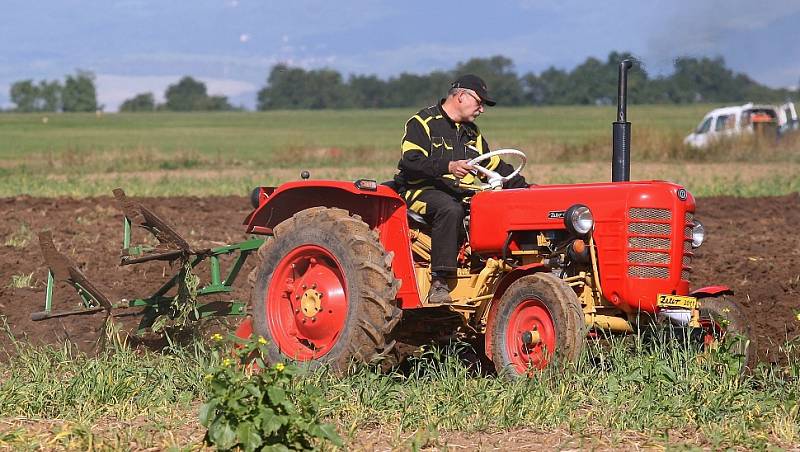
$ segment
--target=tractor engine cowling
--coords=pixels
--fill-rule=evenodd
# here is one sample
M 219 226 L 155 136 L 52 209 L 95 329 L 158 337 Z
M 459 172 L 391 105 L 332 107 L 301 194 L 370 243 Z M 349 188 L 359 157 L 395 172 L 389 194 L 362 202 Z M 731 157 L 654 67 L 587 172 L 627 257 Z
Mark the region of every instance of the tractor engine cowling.
M 589 207 L 594 219 L 594 230 L 591 234 L 596 247 L 599 277 L 603 297 L 623 311 L 632 312 L 639 310 L 655 313 L 658 294 L 686 295 L 689 291 L 689 276 L 691 271 L 693 214 L 695 210 L 695 199 L 682 187 L 673 183 L 661 181 L 536 186 L 526 189 L 496 191 L 477 193 L 471 203 L 470 244 L 473 252 L 485 256 L 505 257 L 514 249 L 525 245 L 517 242 L 539 233 L 567 240 L 569 235 L 564 223 L 564 214 L 572 205 L 581 204 Z

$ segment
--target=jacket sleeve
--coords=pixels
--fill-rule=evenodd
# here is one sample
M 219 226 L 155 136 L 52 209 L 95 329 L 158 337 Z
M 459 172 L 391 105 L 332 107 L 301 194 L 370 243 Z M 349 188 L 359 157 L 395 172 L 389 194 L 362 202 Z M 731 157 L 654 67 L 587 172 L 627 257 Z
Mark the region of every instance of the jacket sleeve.
M 406 124 L 405 129 L 405 133 L 402 140 L 402 156 L 398 166 L 400 170 L 409 180 L 420 179 L 430 179 L 437 178 L 448 173 L 448 161 L 444 160 L 436 160 L 430 159 L 431 140 L 429 132 L 421 121 L 418 116 L 413 116 Z
M 487 168 L 492 170 L 503 176 L 506 176 L 510 174 L 514 171 L 514 167 L 500 159 L 499 156 L 491 158 L 487 167 Z M 528 185 L 524 177 L 520 173 L 506 182 L 503 187 L 506 188 L 527 188 Z M 482 149 L 486 150 L 490 149 L 485 139 L 481 136 Z

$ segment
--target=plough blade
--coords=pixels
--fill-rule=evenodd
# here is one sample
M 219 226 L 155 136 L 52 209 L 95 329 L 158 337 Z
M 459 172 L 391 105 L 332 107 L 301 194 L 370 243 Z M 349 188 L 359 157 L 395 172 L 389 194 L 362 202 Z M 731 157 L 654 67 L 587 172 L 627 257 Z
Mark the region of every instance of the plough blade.
M 58 251 L 53 242 L 51 231 L 44 231 L 39 234 L 39 241 L 42 255 L 49 270 L 52 279 L 66 282 L 74 287 L 84 301 L 86 308 L 76 311 L 80 313 L 92 313 L 104 310 L 111 312 L 112 305 L 108 298 L 84 275 L 70 259 Z M 75 311 L 50 312 L 50 307 L 49 292 L 45 311 L 31 313 L 31 319 L 35 321 L 56 317 L 62 317 L 68 315 L 74 315 Z M 52 289 L 49 283 L 48 292 Z
M 132 250 L 128 246 L 124 246 L 120 265 L 130 265 L 155 260 L 173 261 L 179 258 L 185 259 L 192 255 L 206 255 L 210 253 L 209 249 L 195 250 L 168 224 L 148 208 L 137 202 L 130 200 L 122 188 L 115 188 L 113 193 L 119 207 L 130 225 L 134 224 L 148 231 L 159 241 L 159 245 L 155 247 L 139 247 Z M 126 236 L 126 240 L 130 241 L 129 232 Z M 135 252 L 132 256 L 131 251 Z

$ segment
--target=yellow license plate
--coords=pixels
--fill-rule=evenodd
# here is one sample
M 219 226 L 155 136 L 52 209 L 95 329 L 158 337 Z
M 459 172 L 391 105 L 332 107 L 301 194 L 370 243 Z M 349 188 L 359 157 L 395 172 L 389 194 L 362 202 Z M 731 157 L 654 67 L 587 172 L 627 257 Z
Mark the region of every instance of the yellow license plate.
M 698 304 L 697 297 L 666 294 L 659 294 L 657 297 L 657 307 L 674 307 L 690 309 L 695 309 Z

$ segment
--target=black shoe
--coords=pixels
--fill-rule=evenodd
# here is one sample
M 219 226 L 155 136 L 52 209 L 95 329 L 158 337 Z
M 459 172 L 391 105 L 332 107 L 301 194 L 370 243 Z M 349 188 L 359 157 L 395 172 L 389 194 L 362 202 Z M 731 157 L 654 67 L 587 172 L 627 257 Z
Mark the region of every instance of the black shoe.
M 452 298 L 450 297 L 449 288 L 446 282 L 442 280 L 438 279 L 434 279 L 431 284 L 430 289 L 428 293 L 427 300 L 428 304 L 446 304 L 452 302 Z

